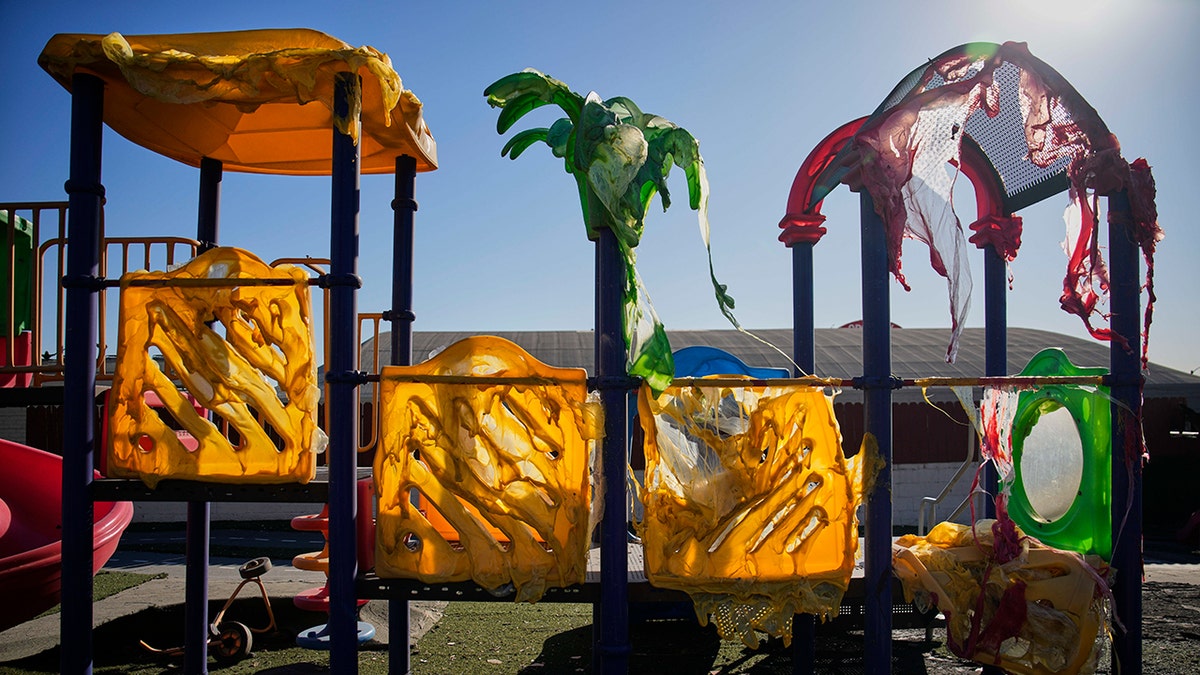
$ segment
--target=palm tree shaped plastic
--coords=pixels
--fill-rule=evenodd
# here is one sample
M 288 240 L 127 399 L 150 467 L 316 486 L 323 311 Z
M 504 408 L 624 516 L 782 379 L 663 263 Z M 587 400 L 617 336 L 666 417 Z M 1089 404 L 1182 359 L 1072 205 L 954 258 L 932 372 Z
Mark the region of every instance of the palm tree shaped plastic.
M 637 271 L 635 250 L 641 238 L 649 206 L 655 194 L 660 194 L 664 211 L 671 205 L 667 177 L 675 165 L 686 171 L 690 208 L 697 211 L 702 238 L 709 253 L 709 270 L 720 310 L 735 327 L 741 328 L 732 314 L 734 302 L 713 274 L 707 213 L 708 184 L 698 142 L 688 131 L 659 116 L 642 112 L 634 102 L 622 96 L 603 100 L 593 92 L 584 97 L 570 90 L 564 83 L 531 68 L 499 79 L 484 91 L 490 106 L 501 108 L 496 129 L 503 135 L 528 112 L 550 103 L 558 106 L 567 116 L 547 127 L 528 129 L 515 134 L 502 149 L 502 155 L 515 159 L 534 143 L 544 142 L 556 156 L 563 159 L 566 171 L 576 179 L 589 239 L 596 239 L 601 228 L 610 228 L 616 235 L 625 262 L 624 315 L 624 337 L 629 350 L 628 374 L 643 378 L 657 393 L 670 384 L 674 369 L 670 345 L 663 327 L 655 313 Z

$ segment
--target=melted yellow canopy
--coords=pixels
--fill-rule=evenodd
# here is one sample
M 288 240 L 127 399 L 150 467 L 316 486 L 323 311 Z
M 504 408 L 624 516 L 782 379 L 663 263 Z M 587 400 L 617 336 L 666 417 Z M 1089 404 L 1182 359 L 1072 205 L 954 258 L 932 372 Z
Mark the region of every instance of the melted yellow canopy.
M 126 138 L 151 150 L 196 167 L 205 156 L 223 162 L 224 170 L 289 175 L 328 175 L 331 169 L 334 73 L 355 72 L 361 76 L 361 134 L 346 120 L 336 120 L 339 128 L 360 140 L 362 173 L 393 173 L 397 156 L 408 155 L 416 158 L 418 172 L 437 169 L 436 144 L 423 120 L 421 101 L 403 86 L 387 55 L 368 46 L 354 48 L 335 38 L 310 29 L 269 29 L 227 32 L 140 36 L 60 34 L 50 39 L 39 58 L 39 64 L 69 91 L 74 72 L 89 72 L 105 81 L 104 122 Z

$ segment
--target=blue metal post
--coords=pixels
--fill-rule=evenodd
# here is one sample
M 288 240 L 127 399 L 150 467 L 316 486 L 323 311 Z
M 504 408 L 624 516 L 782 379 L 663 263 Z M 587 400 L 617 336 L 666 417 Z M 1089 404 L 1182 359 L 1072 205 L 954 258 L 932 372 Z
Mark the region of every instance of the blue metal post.
M 798 377 L 804 374 L 815 374 L 815 333 L 813 248 L 814 242 L 802 241 L 791 245 L 793 265 L 793 360 L 802 372 L 793 372 Z M 800 614 L 793 617 L 793 672 L 797 674 L 815 672 L 815 617 L 810 614 Z
M 210 527 L 208 502 L 192 501 L 187 503 L 187 522 L 185 540 L 185 556 L 186 562 L 185 575 L 184 672 L 190 675 L 202 675 L 208 672 L 208 578 Z
M 210 560 L 210 504 L 204 501 L 192 501 L 187 504 L 185 604 L 185 640 L 184 671 L 190 674 L 207 674 L 208 654 L 208 567 Z M 223 166 L 221 161 L 205 157 L 201 159 L 198 208 L 197 239 L 200 243 L 198 252 L 202 253 L 216 246 L 218 239 L 220 194 Z
M 1114 628 L 1112 655 L 1112 671 L 1128 675 L 1140 675 L 1142 671 L 1142 581 L 1143 567 L 1142 544 L 1142 464 L 1141 417 L 1142 397 L 1140 299 L 1141 284 L 1139 249 L 1127 225 L 1132 221 L 1127 193 L 1108 195 L 1109 222 L 1110 288 L 1111 329 L 1129 342 L 1127 349 L 1114 339 L 1110 347 L 1112 438 L 1112 519 L 1114 548 L 1111 563 L 1118 573 L 1113 589 L 1115 610 L 1125 629 Z
M 598 673 L 611 674 L 627 673 L 631 648 L 628 629 L 628 575 L 626 480 L 627 450 L 628 390 L 615 382 L 625 376 L 626 352 L 622 328 L 622 300 L 625 278 L 624 262 L 614 233 L 609 228 L 600 228 L 597 243 L 596 269 L 597 287 L 597 323 L 595 333 L 596 368 L 605 415 L 602 466 L 604 481 L 604 517 L 601 524 L 601 590 L 598 652 L 595 657 Z
M 391 365 L 412 365 L 412 331 L 415 315 L 412 309 L 414 240 L 414 215 L 417 209 L 415 194 L 416 160 L 408 155 L 396 158 L 394 199 L 392 205 L 394 214 L 393 257 L 393 274 L 391 308 Z M 410 671 L 410 625 L 409 604 L 407 600 L 393 598 L 388 601 L 389 615 L 389 672 L 395 675 L 404 675 Z
M 101 182 L 103 82 L 93 75 L 78 73 L 72 77 L 71 138 L 69 178 L 65 186 L 69 201 L 66 288 L 63 456 L 62 493 L 62 582 L 60 663 L 63 674 L 92 673 L 92 609 L 93 507 L 90 491 L 94 468 L 95 366 L 97 359 L 98 287 L 91 282 L 98 276 L 101 238 L 101 211 L 105 191 Z
M 892 456 L 892 416 L 889 261 L 884 223 L 875 212 L 871 196 L 864 189 L 860 194 L 862 280 L 864 388 L 864 430 L 875 437 L 880 457 L 884 464 L 867 499 L 865 526 L 865 611 L 866 673 L 887 673 L 891 669 L 892 581 L 891 548 L 892 540 L 891 468 Z
M 355 377 L 358 353 L 356 292 L 359 284 L 357 273 L 359 245 L 359 149 L 352 137 L 335 129 L 333 135 L 330 275 L 330 363 L 326 376 L 331 385 L 328 396 L 329 419 L 337 422 L 329 431 L 330 440 L 327 453 L 329 469 L 329 545 L 330 551 L 329 588 L 330 670 L 336 673 L 357 673 L 356 528 L 356 477 L 358 422 L 358 383 Z M 334 116 L 343 119 L 351 118 L 351 101 L 359 95 L 359 79 L 356 73 L 337 73 L 335 81 Z M 358 124 L 358 119 L 350 119 L 350 124 Z
M 221 161 L 204 156 L 200 163 L 200 180 L 197 233 L 197 239 L 200 243 L 199 252 L 203 253 L 217 246 L 219 235 L 219 217 L 221 186 L 223 171 L 223 165 Z
M 1007 270 L 1004 258 L 993 245 L 984 246 L 985 314 L 985 376 L 1004 376 L 1008 374 L 1007 357 Z M 995 466 L 989 462 L 985 468 L 982 486 L 992 498 L 998 493 L 998 476 Z M 995 518 L 995 504 L 991 497 L 984 502 L 983 517 Z
M 992 244 L 984 247 L 985 313 L 985 376 L 1004 376 L 1008 374 L 1007 362 L 1007 272 L 1005 260 Z M 985 518 L 994 518 L 996 514 L 994 498 L 999 492 L 999 478 L 995 465 L 989 462 L 985 465 L 981 487 L 987 492 L 981 516 Z M 996 666 L 984 665 L 982 670 L 984 675 L 1002 675 L 1004 671 Z
M 393 267 L 391 330 L 392 365 L 410 365 L 412 361 L 412 337 L 415 315 L 413 309 L 414 215 L 418 208 L 414 195 L 415 191 L 416 159 L 406 156 L 396 158 L 395 183 L 395 194 L 392 206 L 394 212 Z

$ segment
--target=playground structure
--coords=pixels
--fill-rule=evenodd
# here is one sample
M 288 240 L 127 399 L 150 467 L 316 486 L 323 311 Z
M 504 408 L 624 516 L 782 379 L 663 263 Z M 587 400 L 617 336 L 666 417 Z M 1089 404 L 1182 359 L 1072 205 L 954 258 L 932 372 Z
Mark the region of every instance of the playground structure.
M 482 581 L 455 564 L 456 550 L 422 548 L 438 539 L 430 529 L 421 533 L 416 576 L 378 574 L 408 553 L 406 535 L 398 533 L 390 509 L 405 511 L 413 504 L 404 498 L 410 478 L 396 473 L 403 480 L 389 485 L 382 474 L 393 466 L 378 456 L 375 470 L 380 502 L 375 575 L 359 569 L 356 520 L 370 515 L 359 512 L 356 499 L 357 387 L 381 381 L 384 413 L 380 440 L 414 471 L 429 470 L 429 452 L 406 454 L 413 431 L 396 432 L 389 409 L 405 387 L 487 385 L 509 390 L 572 384 L 571 405 L 579 436 L 550 454 L 552 459 L 571 457 L 564 480 L 585 478 L 587 461 L 580 462 L 579 449 L 595 438 L 603 438 L 598 474 L 605 479 L 600 490 L 578 483 L 571 489 L 603 503 L 607 513 L 625 513 L 628 395 L 639 383 L 627 376 L 621 317 L 625 270 L 614 232 L 597 231 L 597 369 L 594 375 L 466 369 L 463 373 L 411 366 L 413 181 L 416 172 L 436 168 L 435 144 L 421 119 L 416 98 L 401 90 L 383 55 L 368 48 L 356 49 L 312 31 L 265 31 L 191 36 L 55 36 L 43 54 L 42 65 L 73 93 L 65 351 L 85 357 L 66 361 L 63 396 L 66 423 L 63 479 L 63 642 L 78 646 L 63 653 L 63 672 L 90 668 L 90 533 L 76 516 L 92 512 L 92 499 L 147 499 L 189 502 L 189 558 L 186 670 L 206 671 L 207 501 L 327 501 L 331 666 L 335 672 L 353 672 L 357 642 L 356 603 L 361 598 L 388 599 L 394 636 L 408 634 L 406 600 L 423 597 L 477 597 L 479 587 L 498 589 L 512 583 L 519 598 L 592 602 L 598 607 L 597 671 L 625 672 L 628 646 L 628 603 L 634 595 L 678 599 L 679 595 L 628 583 L 626 524 L 621 517 L 600 520 L 600 583 L 582 583 L 577 559 L 581 520 L 593 505 L 566 499 L 549 501 L 579 510 L 552 513 L 535 535 L 504 527 L 510 560 L 525 563 L 544 556 L 543 543 L 554 540 L 552 568 L 538 567 L 545 578 Z M 713 373 L 724 380 L 675 382 L 693 388 L 734 387 L 760 396 L 769 387 L 804 387 L 820 409 L 822 386 L 854 386 L 866 392 L 866 427 L 882 462 L 871 488 L 846 491 L 839 556 L 830 567 L 841 571 L 857 546 L 854 501 L 866 497 L 865 601 L 868 669 L 882 673 L 889 665 L 892 600 L 890 470 L 892 389 L 902 387 L 965 384 L 932 380 L 898 381 L 890 376 L 888 272 L 899 273 L 898 249 L 904 198 L 881 176 L 855 172 L 870 163 L 854 163 L 849 156 L 885 136 L 894 112 L 931 98 L 950 80 L 960 84 L 978 76 L 981 71 L 1013 69 L 1048 77 L 1046 94 L 1076 115 L 1091 149 L 1109 152 L 1108 137 L 1091 109 L 1054 73 L 1018 46 L 966 45 L 915 71 L 870 119 L 856 121 L 829 136 L 801 166 L 780 237 L 792 249 L 795 277 L 794 360 L 802 371 L 776 381 Z M 161 332 L 152 342 L 170 367 L 158 372 L 145 342 L 129 344 L 119 339 L 115 411 L 128 410 L 128 417 L 150 427 L 123 432 L 139 442 L 108 445 L 109 458 L 138 462 L 143 435 L 167 458 L 151 469 L 130 469 L 129 477 L 90 480 L 95 445 L 90 430 L 95 412 L 97 293 L 114 285 L 98 268 L 101 254 L 91 243 L 103 241 L 100 230 L 99 131 L 103 123 L 167 157 L 201 168 L 200 223 L 192 252 L 201 254 L 184 267 L 217 263 L 183 283 L 137 273 L 122 274 L 122 300 L 127 292 L 149 288 L 152 295 L 184 289 L 196 317 L 182 325 L 196 327 L 217 318 L 223 327 L 170 359 L 172 319 L 146 325 Z M 1016 255 L 1011 229 L 1015 210 L 1062 190 L 1072 161 L 1091 158 L 1065 152 L 1035 166 L 1034 177 L 1014 189 L 1007 180 L 1004 158 L 991 153 L 983 135 L 971 127 L 994 117 L 961 125 L 973 140 L 935 163 L 939 168 L 952 158 L 975 186 L 980 215 L 975 243 L 986 250 L 988 373 L 965 385 L 1035 387 L 1107 384 L 1112 399 L 1112 438 L 1119 440 L 1112 461 L 1112 523 L 1127 522 L 1121 536 L 1113 536 L 1112 564 L 1118 571 L 1114 603 L 1125 627 L 1113 639 L 1123 673 L 1140 670 L 1140 435 L 1137 432 L 1140 330 L 1138 244 L 1153 249 L 1153 232 L 1138 231 L 1139 239 L 1126 237 L 1126 228 L 1110 228 L 1109 287 L 1112 289 L 1112 375 L 1007 377 L 1004 336 L 1005 261 Z M 279 267 L 247 262 L 244 252 L 216 247 L 217 188 L 222 170 L 331 175 L 334 182 L 329 271 L 314 279 Z M 804 374 L 820 372 L 813 360 L 812 250 L 823 232 L 819 203 L 841 181 L 861 190 L 863 204 L 864 376 L 833 382 Z M 227 51 L 242 41 L 251 46 L 260 38 L 295 46 L 295 74 L 314 87 L 305 93 L 321 105 L 295 106 L 295 91 L 259 89 L 249 102 L 235 89 L 212 94 L 216 102 L 238 102 L 248 122 L 219 118 L 233 109 L 145 95 L 163 80 L 129 86 L 137 61 L 121 62 L 121 54 L 161 55 L 171 48 L 193 56 L 218 43 Z M 355 293 L 357 278 L 357 171 L 397 173 L 393 307 L 382 316 L 390 322 L 394 366 L 377 375 L 359 371 Z M 253 475 L 255 471 L 204 473 L 196 459 L 210 437 L 218 452 L 230 452 L 174 383 L 187 382 L 187 392 L 227 421 L 232 417 L 246 422 L 237 432 L 248 445 L 255 427 L 278 404 L 280 417 L 271 425 L 303 430 L 292 441 L 305 445 L 297 452 L 270 446 L 290 459 L 274 478 Z M 253 298 L 266 291 L 304 296 L 311 283 L 328 290 L 326 417 L 350 422 L 326 427 L 328 480 L 315 480 L 310 467 L 301 463 L 320 445 L 315 410 L 305 404 L 316 394 L 307 366 L 285 375 L 276 357 L 303 354 L 313 326 L 304 324 L 305 299 L 256 305 Z M 274 392 L 232 396 L 202 383 L 221 382 L 198 365 L 240 339 L 249 349 L 246 370 L 291 387 L 286 402 L 276 403 Z M 1144 227 L 1145 203 L 1123 193 L 1149 175 L 1094 183 L 1091 174 L 1071 177 L 1109 197 L 1110 221 Z M 179 450 L 145 402 L 146 381 L 201 444 L 196 453 Z M 254 140 L 239 137 L 236 130 L 284 128 L 273 115 L 298 113 L 311 125 L 296 138 Z M 470 494 L 434 501 L 461 536 L 479 517 L 458 506 Z M 797 672 L 804 672 L 806 647 L 811 655 L 811 614 L 791 626 L 797 646 Z M 179 140 L 200 128 L 229 140 L 202 152 Z M 408 644 L 393 639 L 392 672 L 408 672 Z M 1086 315 L 1095 301 L 1076 285 L 1064 298 Z M 172 68 L 200 65 L 174 53 L 152 79 L 178 75 Z M 796 611 L 819 613 L 834 607 L 800 602 L 778 611 L 787 621 Z M 1016 98 L 1002 87 L 988 104 L 1010 112 Z M 653 396 L 643 390 L 640 404 L 643 424 L 651 424 Z M 1090 275 L 1085 249 L 1070 272 L 1078 280 Z M 842 449 L 828 441 L 817 450 L 835 465 Z M 720 582 L 730 569 L 714 563 L 705 582 Z M 482 528 L 475 533 L 484 548 L 500 541 Z M 685 578 L 667 559 L 657 571 Z M 290 328 L 268 335 L 254 328 L 290 324 Z M 221 406 L 253 400 L 253 412 Z M 952 291 L 962 282 L 947 265 Z M 279 155 L 283 148 L 303 156 L 302 161 Z M 599 403 L 583 400 L 587 390 L 598 392 Z M 250 306 L 277 312 L 256 317 Z M 401 514 L 420 529 L 423 518 Z M 964 117 L 978 109 L 968 105 L 957 109 Z M 142 136 L 147 127 L 157 130 L 153 139 Z M 780 575 L 783 582 L 808 573 Z M 791 449 L 768 454 L 785 459 Z

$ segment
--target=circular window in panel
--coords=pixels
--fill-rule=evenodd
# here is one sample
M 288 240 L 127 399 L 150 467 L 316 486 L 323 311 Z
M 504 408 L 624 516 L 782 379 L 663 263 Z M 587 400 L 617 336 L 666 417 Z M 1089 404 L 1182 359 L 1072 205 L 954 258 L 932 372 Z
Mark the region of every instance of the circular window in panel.
M 1078 496 L 1083 475 L 1084 463 L 1082 441 L 1074 419 L 1069 412 L 1055 401 L 1044 401 L 1039 406 L 1041 414 L 1023 442 L 1017 459 L 1023 487 L 1034 517 L 1043 522 L 1053 522 L 1066 514 Z

